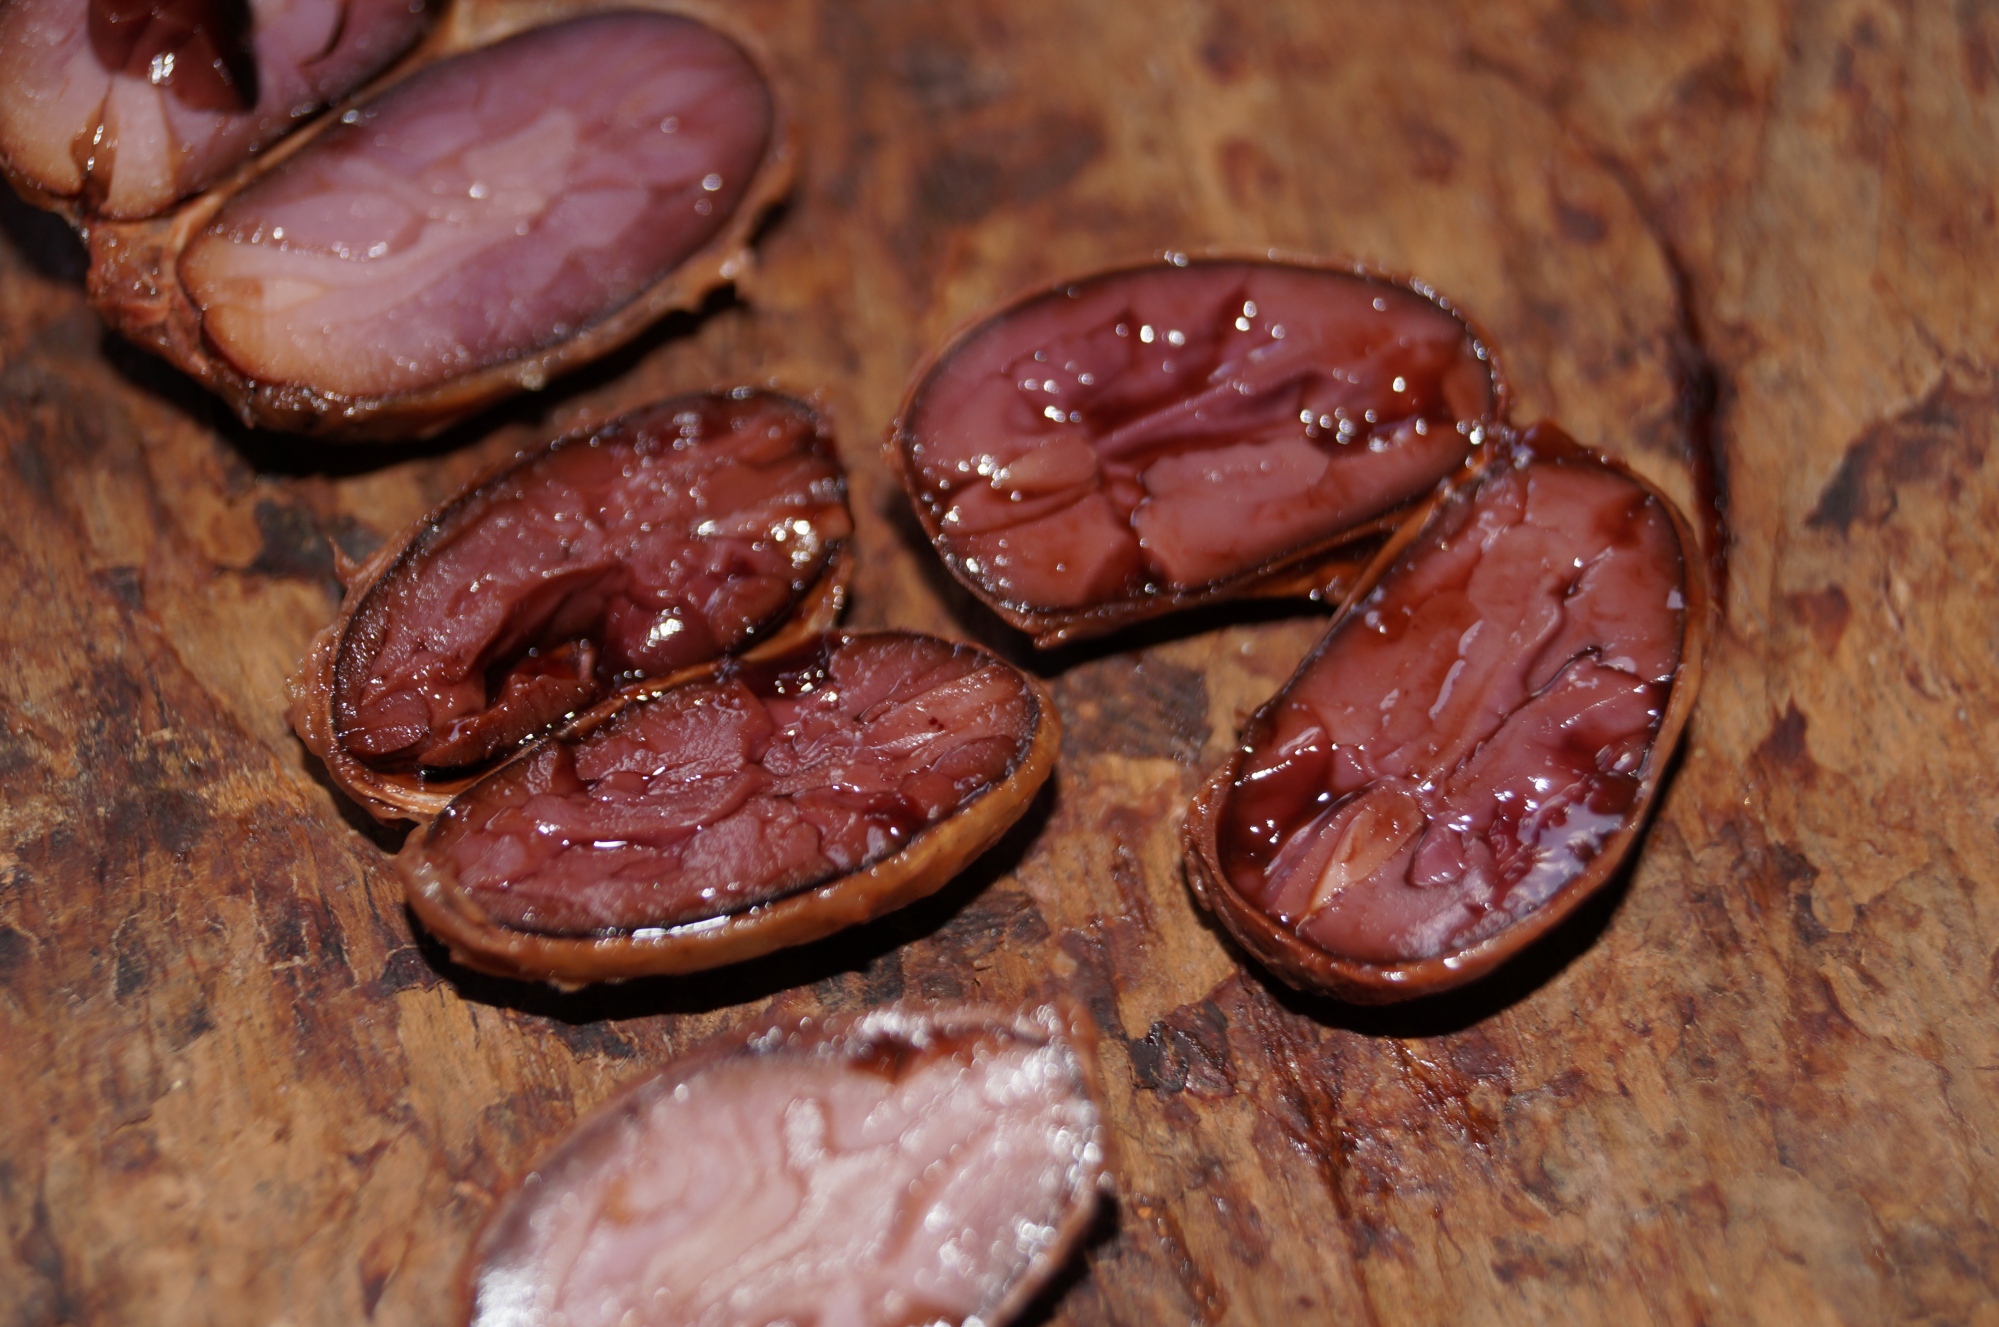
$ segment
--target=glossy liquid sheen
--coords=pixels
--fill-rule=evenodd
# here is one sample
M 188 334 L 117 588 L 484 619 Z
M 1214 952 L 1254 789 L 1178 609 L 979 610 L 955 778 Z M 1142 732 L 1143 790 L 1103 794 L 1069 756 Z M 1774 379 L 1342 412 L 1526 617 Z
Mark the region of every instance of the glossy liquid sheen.
M 1381 963 L 1432 958 L 1462 950 L 1527 915 L 1584 872 L 1633 812 L 1679 663 L 1685 625 L 1685 564 L 1675 528 L 1660 503 L 1628 477 L 1592 461 L 1536 455 L 1525 448 L 1440 512 L 1370 594 L 1347 615 L 1252 729 L 1241 772 L 1223 805 L 1219 844 L 1223 866 L 1236 890 L 1281 924 L 1328 953 Z
M 1316 547 L 1424 492 L 1463 462 L 1496 402 L 1491 370 L 1464 323 L 1430 300 L 1386 280 L 1274 264 L 1205 262 L 1119 272 L 1085 281 L 1000 314 L 953 348 L 921 388 L 902 431 L 916 498 L 930 512 L 942 553 L 1000 602 L 1028 609 L 1067 610 L 1212 586 L 1301 549 Z
M 781 619 L 821 577 L 850 528 L 841 473 L 814 418 L 788 399 L 761 393 L 679 397 L 541 452 L 453 503 L 370 591 L 347 634 L 335 672 L 337 738 L 349 753 L 380 768 L 463 769 L 500 754 L 602 696 L 615 682 L 670 673 L 744 646 Z
M 459 796 L 433 831 L 430 850 L 453 870 L 460 889 L 503 926 L 546 934 L 633 932 L 719 917 L 853 873 L 895 853 L 1005 779 L 1034 737 L 1035 702 L 1020 674 L 980 651 L 913 634 L 828 638 L 780 660 L 725 664 L 720 673 L 631 705 L 586 737 L 552 740 Z

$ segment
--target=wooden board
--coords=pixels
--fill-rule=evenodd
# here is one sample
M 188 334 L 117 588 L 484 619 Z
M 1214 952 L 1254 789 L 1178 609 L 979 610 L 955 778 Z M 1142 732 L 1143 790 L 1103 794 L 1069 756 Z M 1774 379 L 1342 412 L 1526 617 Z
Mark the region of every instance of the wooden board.
M 803 127 L 803 179 L 744 291 L 533 400 L 422 448 L 343 450 L 243 432 L 176 374 L 103 336 L 61 228 L 9 201 L 0 215 L 0 812 L 0 1323 L 444 1323 L 461 1251 L 507 1180 L 581 1112 L 673 1051 L 773 1008 L 853 1009 L 897 998 L 1081 996 L 1104 1031 L 1121 1198 L 1041 1316 L 1052 1323 L 1999 1323 L 1999 780 L 1990 754 L 1999 731 L 1999 467 L 1991 456 L 1999 393 L 1999 6 L 1875 2 L 1170 0 L 1148 6 L 1028 0 L 747 0 L 730 11 L 771 47 Z M 861 561 L 851 620 L 973 635 L 1027 653 L 940 575 L 875 452 L 910 366 L 951 326 L 1018 288 L 1152 250 L 1214 245 L 1353 255 L 1426 277 L 1490 329 L 1522 402 L 1694 499 L 1705 469 L 1725 485 L 1730 535 L 1726 611 L 1690 746 L 1629 880 L 1484 986 L 1418 1007 L 1365 1012 L 1276 990 L 1191 908 L 1173 844 L 1185 797 L 1320 629 L 1309 611 L 1220 614 L 1041 659 L 1069 726 L 1055 789 L 999 851 L 932 902 L 857 934 L 712 976 L 567 995 L 464 974 L 411 932 L 377 832 L 330 790 L 283 724 L 282 679 L 336 601 L 328 541 L 361 553 L 491 459 L 555 429 L 685 387 L 766 380 L 823 402 L 852 471 Z

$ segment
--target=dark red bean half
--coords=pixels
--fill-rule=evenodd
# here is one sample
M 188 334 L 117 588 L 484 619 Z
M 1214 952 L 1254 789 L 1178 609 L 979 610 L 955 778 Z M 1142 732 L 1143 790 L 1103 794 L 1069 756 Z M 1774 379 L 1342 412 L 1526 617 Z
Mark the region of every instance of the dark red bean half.
M 1120 270 L 1056 287 L 1008 306 L 954 339 L 914 381 L 890 439 L 889 456 L 946 564 L 981 599 L 1044 646 L 1196 604 L 1281 589 L 1323 588 L 1342 545 L 1392 525 L 1396 514 L 1462 465 L 1505 404 L 1502 383 L 1471 327 L 1444 302 L 1422 290 L 1366 273 L 1271 262 L 1211 260 Z
M 317 641 L 295 684 L 294 725 L 344 788 L 384 819 L 434 813 L 466 779 L 629 682 L 666 675 L 770 641 L 825 630 L 839 610 L 850 530 L 843 474 L 822 421 L 789 397 L 746 390 L 675 398 L 527 453 L 445 503 L 373 558 L 354 580 L 341 616 Z
M 634 10 L 573 18 L 430 62 L 278 154 L 277 159 L 169 224 L 93 233 L 92 293 L 108 318 L 226 396 L 249 423 L 351 436 L 421 434 L 617 346 L 669 309 L 687 307 L 742 268 L 749 231 L 789 177 L 774 93 L 751 56 L 733 40 L 690 18 Z
M 279 138 L 324 104 L 344 96 L 412 45 L 439 6 L 419 0 L 88 0 L 8 0 L 0 9 L 0 157 L 13 181 L 30 194 L 77 216 L 131 219 L 154 215 L 217 179 L 258 148 Z
M 1092 1030 L 1069 1008 L 1045 1007 L 1017 1017 L 979 1009 L 885 1010 L 820 1022 L 783 1021 L 697 1049 L 612 1100 L 544 1157 L 489 1222 L 468 1263 L 468 1321 L 475 1327 L 551 1323 L 580 1327 L 677 1327 L 698 1323 L 830 1323 L 860 1327 L 1007 1322 L 1044 1285 L 1085 1231 L 1109 1177 Z
M 723 662 L 682 679 L 628 691 L 469 787 L 406 846 L 399 860 L 417 916 L 473 967 L 567 983 L 709 967 L 830 933 L 932 893 L 1017 820 L 1050 770 L 1059 736 L 1052 706 L 1036 682 L 983 650 L 904 632 L 823 636 L 779 657 Z
M 1666 497 L 1543 425 L 1492 455 L 1482 473 L 1446 498 L 1386 556 L 1287 686 L 1248 724 L 1240 748 L 1199 797 L 1185 829 L 1195 890 L 1253 953 L 1295 984 L 1359 1000 L 1389 1000 L 1446 988 L 1479 975 L 1544 931 L 1609 877 L 1634 840 L 1694 701 L 1709 600 L 1691 531 Z

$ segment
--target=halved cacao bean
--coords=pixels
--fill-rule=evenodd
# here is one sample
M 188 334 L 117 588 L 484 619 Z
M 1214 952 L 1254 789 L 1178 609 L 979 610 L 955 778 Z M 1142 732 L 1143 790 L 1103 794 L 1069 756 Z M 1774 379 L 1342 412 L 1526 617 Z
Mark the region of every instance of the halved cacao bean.
M 0 166 L 22 194 L 77 221 L 135 219 L 156 215 L 226 174 L 256 150 L 289 132 L 321 107 L 347 95 L 412 46 L 440 7 L 422 0 L 8 0 L 0 9 Z
M 466 789 L 406 844 L 397 861 L 415 914 L 464 964 L 481 970 L 566 984 L 705 969 L 819 938 L 931 894 L 992 844 L 1020 817 L 1051 770 L 1060 735 L 1054 707 L 1040 684 L 982 649 L 905 632 L 821 636 L 782 656 L 722 662 L 622 693 Z
M 294 727 L 341 787 L 381 820 L 427 818 L 477 775 L 624 685 L 757 648 L 777 651 L 833 625 L 843 601 L 851 526 L 842 471 L 823 421 L 799 402 L 765 391 L 680 396 L 522 454 L 436 508 L 354 573 L 340 616 L 317 639 L 292 684 Z
M 619 346 L 667 311 L 687 308 L 744 269 L 750 232 L 789 183 L 791 156 L 771 84 L 744 46 L 691 18 L 624 10 L 588 15 L 503 37 L 453 28 L 426 55 L 448 51 L 266 155 L 225 185 L 156 221 L 91 228 L 91 297 L 109 322 L 221 394 L 249 424 L 348 437 L 417 437 Z
M 1084 1234 L 1110 1177 L 1092 1028 L 1072 1007 L 1046 1006 L 1018 1016 L 980 1008 L 888 1009 L 824 1020 L 788 1018 L 699 1048 L 622 1093 L 579 1125 L 538 1164 L 488 1223 L 467 1261 L 465 1320 L 474 1327 L 559 1323 L 574 1327 L 675 1327 L 698 1323 L 836 1323 L 846 1327 L 1006 1323 L 1046 1284 Z
M 1693 705 L 1709 623 L 1709 593 L 1693 532 L 1670 501 L 1645 481 L 1541 424 L 1516 441 L 1495 442 L 1483 468 L 1440 498 L 1391 542 L 1287 686 L 1249 721 L 1238 749 L 1197 796 L 1183 830 L 1193 891 L 1253 955 L 1292 985 L 1370 1003 L 1444 990 L 1483 974 L 1559 922 L 1612 875 L 1638 835 Z
M 960 332 L 912 380 L 886 451 L 932 541 L 954 575 L 1003 618 L 1047 646 L 1190 606 L 1246 596 L 1314 592 L 1335 600 L 1366 561 L 1355 541 L 1381 533 L 1470 456 L 1506 404 L 1505 384 L 1472 326 L 1433 292 L 1363 271 L 1261 260 L 1175 260 L 1122 269 L 1030 294 Z

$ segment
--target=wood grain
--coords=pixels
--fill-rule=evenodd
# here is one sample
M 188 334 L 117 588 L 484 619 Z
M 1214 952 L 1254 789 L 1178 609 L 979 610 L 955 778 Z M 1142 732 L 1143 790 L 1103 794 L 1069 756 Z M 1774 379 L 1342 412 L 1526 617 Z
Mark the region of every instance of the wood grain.
M 0 1323 L 446 1322 L 458 1258 L 509 1177 L 592 1103 L 667 1054 L 770 1009 L 854 1009 L 901 997 L 1079 995 L 1103 1030 L 1122 1199 L 1040 1315 L 1052 1323 L 1527 1322 L 1999 1323 L 1999 779 L 1998 469 L 1991 456 L 1999 404 L 1999 5 L 1897 3 L 1181 0 L 1143 6 L 1028 0 L 746 0 L 730 13 L 764 37 L 801 113 L 803 176 L 744 289 L 522 406 L 415 449 L 341 449 L 242 431 L 185 379 L 107 338 L 84 306 L 73 244 L 39 214 L 0 207 L 0 1034 L 12 1101 L 0 1119 Z M 1068 725 L 1055 789 L 986 862 L 935 899 L 853 935 L 712 975 L 567 996 L 462 972 L 411 931 L 379 834 L 331 791 L 283 725 L 282 679 L 337 602 L 328 540 L 358 555 L 512 447 L 674 390 L 765 380 L 824 404 L 853 473 L 860 560 L 850 621 L 976 636 L 1025 659 L 1020 642 L 942 578 L 875 454 L 909 367 L 954 324 L 1021 287 L 1159 248 L 1215 245 L 1352 255 L 1418 274 L 1459 300 L 1493 335 L 1522 405 L 1640 467 L 1690 506 L 1705 488 L 1727 495 L 1727 608 L 1689 748 L 1628 882 L 1493 980 L 1430 1005 L 1373 1013 L 1299 999 L 1248 970 L 1187 900 L 1172 831 L 1189 792 L 1317 634 L 1309 611 L 1219 613 L 1037 660 Z

